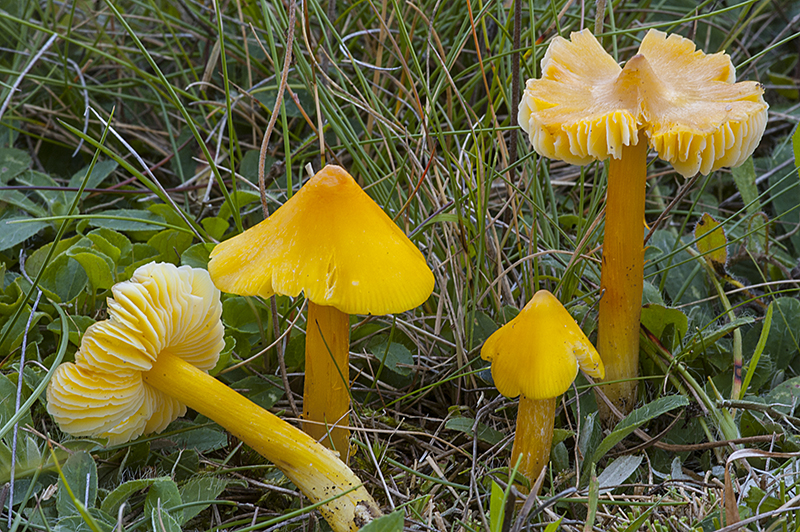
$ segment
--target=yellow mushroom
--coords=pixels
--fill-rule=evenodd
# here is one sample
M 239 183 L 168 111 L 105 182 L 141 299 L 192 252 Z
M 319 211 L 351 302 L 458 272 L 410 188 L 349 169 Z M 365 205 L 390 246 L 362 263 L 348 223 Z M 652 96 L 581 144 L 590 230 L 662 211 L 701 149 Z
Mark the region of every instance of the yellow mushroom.
M 221 243 L 212 250 L 209 271 L 216 286 L 229 293 L 267 297 L 277 294 L 295 297 L 302 291 L 309 303 L 306 337 L 306 352 L 303 415 L 305 432 L 339 452 L 345 462 L 349 451 L 349 430 L 334 425 L 348 425 L 349 401 L 349 314 L 384 314 L 402 312 L 418 306 L 428 298 L 434 286 L 434 278 L 422 254 L 400 229 L 341 167 L 328 165 L 311 178 L 294 196 L 264 221 L 235 237 Z
M 651 29 L 642 40 L 638 53 L 621 68 L 587 29 L 571 35 L 571 42 L 557 36 L 550 44 L 542 62 L 542 79 L 529 79 L 519 108 L 519 124 L 527 131 L 535 150 L 541 155 L 579 165 L 609 158 L 598 339 L 598 348 L 606 364 L 608 381 L 624 381 L 602 387 L 610 399 L 623 413 L 632 411 L 636 398 L 639 345 L 639 324 L 643 283 L 644 197 L 648 146 L 685 177 L 742 164 L 753 152 L 765 130 L 768 107 L 763 98 L 763 87 L 755 82 L 735 82 L 735 71 L 728 55 L 721 53 L 708 55 L 696 49 L 693 41 Z M 601 402 L 601 414 L 609 415 Z
M 539 290 L 517 316 L 489 337 L 482 347 L 481 357 L 491 362 L 492 377 L 499 392 L 509 398 L 520 396 L 516 429 L 510 464 L 512 468 L 520 461 L 519 471 L 533 483 L 549 460 L 554 424 L 556 398 L 565 392 L 575 379 L 579 368 L 592 377 L 604 378 L 603 362 L 595 349 L 569 313 L 549 291 Z
M 314 503 L 339 496 L 319 509 L 335 532 L 356 530 L 381 513 L 377 505 L 352 471 L 332 453 L 303 432 L 258 406 L 206 373 L 213 368 L 224 345 L 219 293 L 205 270 L 151 263 L 137 269 L 131 280 L 114 285 L 109 300 L 109 318 L 94 324 L 87 329 L 73 363 L 62 364 L 55 372 L 47 390 L 48 411 L 65 432 L 78 436 L 98 436 L 108 438 L 110 444 L 123 443 L 143 434 L 163 431 L 171 421 L 184 414 L 188 406 L 218 423 L 272 462 Z

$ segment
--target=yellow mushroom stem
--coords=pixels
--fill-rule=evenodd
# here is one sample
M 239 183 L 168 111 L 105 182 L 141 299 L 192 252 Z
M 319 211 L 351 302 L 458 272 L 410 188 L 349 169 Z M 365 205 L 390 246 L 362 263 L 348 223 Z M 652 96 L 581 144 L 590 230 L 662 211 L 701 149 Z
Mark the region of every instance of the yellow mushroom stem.
M 510 463 L 512 468 L 520 461 L 518 471 L 530 480 L 531 486 L 535 483 L 545 465 L 549 462 L 551 448 L 553 437 L 556 397 L 538 400 L 520 395 L 515 436 Z
M 349 315 L 331 306 L 318 305 L 309 301 L 306 335 L 304 392 L 303 405 L 304 419 L 303 430 L 313 438 L 327 447 L 337 451 L 343 462 L 347 463 L 349 458 L 349 429 L 343 427 L 349 426 L 350 395 L 349 390 Z
M 216 422 L 272 462 L 314 503 L 342 494 L 338 498 L 320 507 L 320 511 L 335 532 L 355 531 L 382 514 L 378 506 L 352 471 L 332 453 L 303 432 L 253 403 L 214 378 L 181 359 L 166 352 L 161 352 L 150 370 L 143 374 L 143 381 Z
M 602 386 L 602 391 L 621 412 L 628 413 L 633 409 L 636 400 L 639 353 L 639 335 L 643 280 L 644 251 L 643 247 L 646 176 L 646 162 L 648 146 L 646 139 L 640 133 L 637 145 L 623 147 L 621 157 L 617 159 L 611 158 L 609 166 L 601 276 L 601 297 L 599 307 L 599 315 L 597 349 L 605 366 L 605 381 L 625 381 Z M 601 417 L 606 420 L 612 420 L 611 413 L 602 400 L 598 400 Z

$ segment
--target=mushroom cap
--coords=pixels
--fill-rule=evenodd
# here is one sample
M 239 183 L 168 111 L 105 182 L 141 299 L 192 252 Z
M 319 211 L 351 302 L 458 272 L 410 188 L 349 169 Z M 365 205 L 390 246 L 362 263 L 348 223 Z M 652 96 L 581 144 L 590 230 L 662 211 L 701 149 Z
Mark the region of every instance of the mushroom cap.
M 179 267 L 166 263 L 150 263 L 138 268 L 129 281 L 118 283 L 112 287 L 113 298 L 108 298 L 109 318 L 92 324 L 83 335 L 74 363 L 66 363 L 57 368 L 47 390 L 48 410 L 64 431 L 77 436 L 98 436 L 108 438 L 110 444 L 122 443 L 146 433 L 162 431 L 172 421 L 186 412 L 186 406 L 143 382 L 142 373 L 148 371 L 161 353 L 168 352 L 205 371 L 214 367 L 224 344 L 219 290 L 214 286 L 207 271 L 186 266 Z
M 294 297 L 303 291 L 307 299 L 319 305 L 332 306 L 347 314 L 385 314 L 406 311 L 423 303 L 433 290 L 434 278 L 422 254 L 401 230 L 359 186 L 345 170 L 337 166 L 328 165 L 317 173 L 289 200 L 264 221 L 242 233 L 217 245 L 212 252 L 208 268 L 215 285 L 228 293 L 269 297 L 276 294 Z
M 605 371 L 603 363 L 598 353 L 572 317 L 555 296 L 545 290 L 539 290 L 517 316 L 489 337 L 482 347 L 481 357 L 491 362 L 492 377 L 499 393 L 511 398 L 521 395 L 530 399 L 539 400 L 555 397 L 563 394 L 574 380 L 579 368 L 592 377 L 604 379 Z
M 651 29 L 642 40 L 638 53 L 622 68 L 611 58 L 588 30 L 571 34 L 571 42 L 557 36 L 550 44 L 542 61 L 542 78 L 528 80 L 519 109 L 518 122 L 528 133 L 535 150 L 543 156 L 579 165 L 611 157 L 620 158 L 623 146 L 637 145 L 639 130 L 643 130 L 651 147 L 685 177 L 742 164 L 752 153 L 760 140 L 766 126 L 768 106 L 763 98 L 763 86 L 753 81 L 735 83 L 735 71 L 729 56 L 723 53 L 707 54 L 696 49 L 692 40 Z

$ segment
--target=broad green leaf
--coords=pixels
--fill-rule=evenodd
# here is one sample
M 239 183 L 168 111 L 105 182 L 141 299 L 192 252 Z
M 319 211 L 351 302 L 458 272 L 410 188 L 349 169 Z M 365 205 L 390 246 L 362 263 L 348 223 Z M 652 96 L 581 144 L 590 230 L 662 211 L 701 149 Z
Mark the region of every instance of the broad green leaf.
M 30 307 L 27 307 L 13 325 L 13 327 L 6 337 L 6 341 L 0 346 L 0 353 L 8 353 L 21 345 L 30 314 Z M 30 323 L 30 331 L 37 331 L 38 322 L 48 314 L 38 311 L 34 313 Z M 12 321 L 6 321 L 0 330 L 0 336 L 4 335 Z M 33 339 L 29 336 L 29 346 Z
M 0 219 L 0 251 L 8 249 L 16 245 L 21 243 L 35 235 L 41 230 L 49 226 L 46 222 L 35 221 L 35 219 L 25 216 L 11 216 L 11 217 Z
M 133 246 L 130 240 L 123 234 L 107 228 L 97 228 L 86 234 L 87 238 L 92 239 L 94 235 L 98 235 L 119 250 L 120 256 L 115 262 L 127 264 L 123 259 L 129 259 L 133 249 Z
M 384 342 L 369 349 L 373 355 L 385 368 L 400 375 L 406 376 L 412 374 L 413 356 L 409 350 L 402 344 L 395 342 L 388 344 Z
M 86 188 L 96 188 L 119 166 L 114 160 L 98 161 L 93 168 L 86 184 Z M 68 184 L 69 188 L 79 188 L 85 179 L 89 166 L 89 165 L 75 173 L 71 178 Z M 67 202 L 71 204 L 75 196 L 76 192 L 69 192 L 67 195 Z M 90 194 L 85 192 L 80 199 L 84 199 Z
M 641 323 L 657 338 L 662 341 L 665 341 L 664 335 L 665 331 L 672 331 L 671 340 L 665 345 L 671 350 L 675 348 L 685 336 L 688 330 L 688 317 L 680 310 L 659 305 L 649 304 L 643 307 L 641 313 Z
M 756 256 L 764 255 L 768 253 L 770 248 L 769 231 L 770 221 L 766 214 L 762 212 L 756 212 L 747 218 L 747 235 L 745 238 L 746 247 L 749 252 Z
M 4 425 L 15 415 L 16 395 L 17 385 L 4 375 L 0 373 L 0 426 Z M 33 425 L 30 413 L 26 412 L 24 416 L 21 418 L 19 423 L 21 427 L 28 425 Z M 26 394 L 23 394 L 21 401 L 27 399 Z
M 48 215 L 48 211 L 33 201 L 25 194 L 18 190 L 2 190 L 0 193 L 0 202 L 12 205 L 27 212 L 35 217 L 43 217 Z
M 445 424 L 446 429 L 462 432 L 474 438 L 473 427 L 475 423 L 474 419 L 463 417 L 454 417 L 447 420 Z M 478 439 L 492 445 L 499 443 L 504 438 L 503 434 L 482 423 L 478 423 L 477 430 L 477 435 Z
M 260 201 L 260 195 L 251 191 L 243 190 L 237 190 L 232 196 L 237 202 L 239 209 L 254 202 Z M 231 207 L 227 201 L 221 205 L 218 217 L 223 220 L 228 220 L 232 215 Z
M 744 397 L 746 393 L 757 368 L 758 364 L 767 342 L 772 320 L 775 304 L 773 301 L 768 307 L 759 339 L 747 367 L 746 376 L 742 385 L 740 397 Z
M 711 216 L 707 213 L 704 213 L 695 228 L 694 235 L 697 240 L 696 245 L 699 252 L 712 266 L 718 272 L 724 272 L 727 261 L 727 239 L 723 227 Z
M 26 272 L 29 276 L 34 277 L 38 274 L 53 244 L 54 243 L 50 242 L 31 252 L 25 263 Z M 57 257 L 71 247 L 79 242 L 84 238 L 80 234 L 73 237 L 63 239 L 56 244 L 56 248 L 53 254 L 53 259 Z
M 800 126 L 796 126 L 793 134 L 792 135 L 792 143 L 794 159 L 795 167 L 798 173 L 798 177 L 800 177 Z
M 116 523 L 116 519 L 97 508 L 89 508 L 88 513 L 94 521 L 90 525 L 82 515 L 72 515 L 65 517 L 59 518 L 52 532 L 111 532 L 115 529 Z
M 118 263 L 121 256 L 121 250 L 109 242 L 109 241 L 99 234 L 93 231 L 86 236 L 92 243 L 92 247 L 99 251 L 111 259 L 112 262 L 115 267 Z
M 200 476 L 192 479 L 183 484 L 179 489 L 182 501 L 186 504 L 215 499 L 219 496 L 226 487 L 228 483 L 228 480 L 213 476 Z M 190 506 L 184 509 L 183 523 L 187 522 L 210 505 L 209 504 Z
M 101 504 L 100 508 L 107 513 L 111 515 L 116 515 L 122 503 L 126 501 L 133 494 L 151 486 L 155 483 L 169 481 L 169 477 L 156 477 L 158 478 L 141 479 L 133 480 L 123 483 L 115 488 L 112 492 L 107 495 Z
M 196 268 L 206 269 L 209 261 L 209 255 L 215 246 L 213 243 L 199 243 L 191 246 L 181 254 L 181 265 L 187 265 Z
M 217 240 L 221 240 L 225 232 L 230 226 L 229 221 L 216 217 L 210 217 L 202 220 L 201 224 L 211 237 Z
M 361 528 L 361 532 L 403 532 L 404 528 L 404 519 L 402 510 L 398 510 L 390 514 L 379 517 Z
M 730 322 L 728 322 L 715 329 L 708 329 L 692 336 L 689 342 L 681 351 L 677 356 L 679 358 L 685 356 L 690 361 L 703 352 L 711 345 L 715 344 L 719 339 L 729 334 L 737 328 L 752 324 L 756 319 L 751 316 L 740 316 Z
M 59 254 L 49 265 L 41 279 L 41 287 L 50 291 L 57 295 L 61 303 L 67 303 L 72 301 L 81 294 L 86 287 L 89 279 L 83 267 L 76 259 L 65 254 Z
M 72 344 L 76 346 L 80 346 L 81 337 L 89 326 L 96 322 L 95 320 L 88 316 L 80 315 L 70 315 L 68 324 L 69 328 L 69 339 Z M 60 317 L 48 324 L 47 329 L 59 335 L 61 332 L 61 319 Z
M 22 173 L 30 167 L 33 162 L 27 152 L 18 149 L 10 148 L 0 148 L 0 184 L 6 184 L 11 179 Z
M 632 412 L 618 423 L 614 429 L 601 443 L 593 452 L 591 462 L 596 463 L 612 448 L 635 430 L 647 422 L 665 413 L 680 407 L 686 406 L 690 403 L 684 396 L 678 395 L 671 395 L 657 399 Z
M 784 297 L 773 300 L 774 309 L 772 317 L 772 322 L 765 345 L 764 352 L 770 354 L 777 370 L 786 370 L 791 363 L 800 355 L 800 310 L 800 300 L 788 297 Z
M 800 377 L 795 377 L 785 381 L 773 388 L 767 396 L 769 402 L 773 407 L 782 412 L 789 412 L 793 410 L 795 405 L 800 401 Z
M 95 291 L 107 289 L 111 288 L 114 283 L 114 263 L 108 256 L 96 250 L 90 248 L 74 247 L 67 252 L 68 256 L 74 258 L 83 268 L 88 278 L 90 283 Z
M 65 484 L 66 483 L 75 499 L 87 508 L 94 508 L 97 495 L 97 468 L 92 456 L 82 450 L 71 455 L 61 467 L 63 478 L 59 477 L 56 504 L 59 516 L 63 517 L 80 514 Z
M 771 70 L 767 70 L 767 74 L 771 83 L 776 86 L 774 90 L 782 96 L 790 100 L 797 100 L 800 96 L 800 92 L 796 87 L 796 82 L 794 78 L 781 73 L 772 72 Z
M 145 515 L 153 515 L 158 507 L 170 513 L 174 517 L 176 521 L 181 522 L 183 518 L 183 510 L 171 510 L 183 503 L 176 483 L 170 479 L 166 479 L 153 483 L 150 487 L 146 496 L 144 509 Z
M 269 409 L 285 394 L 281 380 L 273 376 L 268 376 L 264 378 L 255 376 L 248 376 L 232 384 L 231 387 L 239 392 L 253 402 L 265 409 Z
M 776 172 L 769 178 L 769 192 L 774 213 L 772 218 L 787 228 L 791 228 L 800 223 L 800 180 L 797 173 L 792 172 L 787 174 L 783 172 Z M 797 128 L 792 138 L 794 153 L 795 165 L 800 164 L 800 128 Z M 800 232 L 794 232 L 789 239 L 793 246 L 795 255 L 800 254 Z M 787 233 L 791 229 L 785 229 Z
M 185 232 L 171 229 L 167 229 L 159 232 L 151 237 L 146 243 L 159 251 L 158 261 L 168 262 L 176 264 L 180 262 L 182 253 L 188 249 L 192 242 L 193 236 Z
M 180 448 L 193 449 L 199 453 L 204 453 L 220 449 L 224 447 L 228 444 L 228 437 L 224 430 L 216 424 L 212 424 L 207 426 L 199 425 L 192 421 L 180 418 L 173 422 L 169 425 L 169 431 L 179 431 L 173 434 L 164 435 L 163 438 L 173 445 Z M 192 429 L 190 430 L 180 430 L 182 429 Z
M 147 222 L 165 222 L 162 218 L 148 211 L 129 209 L 114 209 L 103 211 L 103 215 L 112 216 L 118 216 L 121 218 L 132 218 L 141 221 L 132 221 L 125 219 L 105 219 L 91 218 L 88 223 L 94 227 L 102 227 L 119 231 L 141 232 L 152 231 L 158 231 L 163 229 L 163 225 L 156 225 Z
M 172 514 L 165 509 L 162 501 L 161 504 L 156 506 L 152 511 L 151 516 L 151 529 L 155 532 L 181 532 L 180 520 L 175 518 Z
M 761 206 L 758 197 L 759 193 L 756 183 L 756 174 L 752 157 L 750 157 L 740 166 L 731 169 L 734 181 L 744 203 L 747 207 L 747 211 L 750 215 L 761 210 Z
M 50 190 L 54 187 L 59 187 L 59 184 L 47 174 L 31 170 L 27 170 L 14 179 L 21 184 L 34 187 L 37 195 L 45 201 L 48 206 L 50 212 L 54 215 L 66 214 L 66 208 L 67 202 L 65 193 L 61 190 Z

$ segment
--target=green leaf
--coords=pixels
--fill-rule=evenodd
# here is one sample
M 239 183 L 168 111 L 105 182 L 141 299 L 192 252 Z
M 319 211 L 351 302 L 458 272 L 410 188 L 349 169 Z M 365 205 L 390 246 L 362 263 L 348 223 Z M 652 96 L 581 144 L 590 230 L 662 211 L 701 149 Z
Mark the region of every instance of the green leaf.
M 447 420 L 445 424 L 446 429 L 462 432 L 474 438 L 473 428 L 475 420 L 467 417 L 454 417 Z M 482 423 L 478 423 L 477 430 L 477 435 L 478 439 L 494 446 L 503 439 L 503 434 L 493 429 Z
M 59 518 L 53 532 L 113 532 L 117 520 L 98 508 L 89 508 L 88 513 L 94 521 L 89 524 L 84 517 L 80 515 L 72 515 Z M 98 527 L 95 530 L 94 526 Z
M 173 445 L 182 448 L 193 449 L 199 453 L 204 453 L 220 449 L 224 447 L 228 444 L 228 439 L 227 435 L 218 425 L 214 424 L 206 426 L 199 425 L 193 421 L 185 419 L 178 419 L 169 425 L 169 430 L 174 431 L 180 431 L 163 437 Z
M 121 250 L 112 244 L 105 238 L 97 232 L 93 231 L 86 236 L 92 243 L 94 248 L 110 258 L 115 267 L 118 263 L 121 256 Z
M 45 222 L 40 222 L 26 216 L 13 216 L 8 218 L 0 219 L 0 251 L 8 249 L 16 245 L 21 243 L 35 235 L 41 230 L 49 225 Z
M 210 217 L 202 220 L 201 224 L 211 237 L 217 240 L 221 240 L 225 232 L 230 226 L 229 221 L 216 217 Z
M 365 526 L 361 528 L 361 532 L 403 532 L 404 528 L 404 519 L 402 510 L 398 510 L 390 514 L 382 516 L 372 521 Z
M 4 425 L 15 415 L 16 395 L 17 385 L 4 375 L 0 373 L 0 426 Z M 20 426 L 33 425 L 30 412 L 26 412 L 19 422 Z M 26 398 L 23 393 L 22 402 Z
M 35 193 L 47 203 L 50 212 L 54 215 L 66 214 L 66 207 L 67 203 L 65 193 L 61 190 L 50 190 L 47 188 L 59 187 L 59 184 L 47 174 L 31 170 L 27 170 L 15 178 L 16 181 L 24 185 L 35 187 Z
M 101 161 L 96 163 L 87 181 L 86 188 L 96 188 L 118 167 L 118 163 L 112 160 Z M 68 184 L 69 188 L 79 188 L 83 182 L 90 165 L 87 166 L 75 173 L 71 178 Z M 70 205 L 74 200 L 76 192 L 69 192 L 67 195 L 67 201 Z M 85 191 L 81 198 L 84 199 L 90 194 Z
M 765 317 L 761 333 L 753 354 L 748 364 L 746 375 L 741 388 L 741 397 L 743 397 L 747 391 L 753 377 L 759 361 L 766 345 L 771 325 L 775 304 L 773 301 L 768 307 Z
M 785 297 L 776 299 L 770 304 L 775 306 L 764 350 L 770 354 L 777 370 L 786 370 L 798 355 L 798 347 L 800 340 L 800 301 L 793 298 Z
M 12 148 L 0 148 L 0 184 L 5 184 L 12 179 L 26 170 L 31 166 L 32 161 L 27 152 Z
M 663 342 L 671 350 L 675 348 L 685 336 L 688 330 L 688 318 L 681 310 L 670 308 L 660 305 L 648 304 L 643 307 L 641 313 L 641 323 L 657 338 Z M 664 332 L 672 331 L 671 341 L 666 341 Z
M 123 234 L 107 228 L 97 228 L 86 234 L 87 238 L 92 239 L 95 234 L 101 237 L 111 245 L 120 251 L 120 257 L 114 260 L 118 263 L 127 258 L 129 259 L 133 250 L 133 246 L 130 240 Z
M 794 132 L 792 136 L 792 143 L 794 159 L 795 167 L 797 170 L 799 178 L 800 176 L 800 126 L 796 126 Z
M 67 303 L 72 301 L 81 294 L 86 287 L 89 279 L 83 267 L 76 259 L 65 254 L 60 254 L 49 265 L 41 279 L 40 283 L 42 288 L 51 291 L 59 297 L 61 303 Z
M 172 508 L 182 505 L 182 501 L 178 487 L 176 483 L 170 479 L 165 479 L 154 483 L 150 487 L 146 496 L 144 509 L 145 515 L 152 515 L 156 514 L 159 507 L 163 510 L 168 512 L 174 517 L 177 522 L 181 522 L 183 518 L 183 510 L 178 510 L 172 511 Z
M 635 430 L 647 422 L 665 413 L 680 407 L 686 406 L 690 403 L 686 397 L 679 395 L 672 395 L 657 399 L 632 412 L 618 423 L 612 432 L 605 438 L 592 454 L 591 462 L 596 463 L 612 448 Z
M 180 520 L 176 518 L 165 509 L 162 502 L 153 509 L 151 516 L 151 530 L 158 532 L 181 532 Z
M 790 412 L 800 400 L 800 377 L 794 377 L 783 382 L 771 390 L 767 396 L 769 402 L 777 410 L 786 413 Z
M 281 380 L 273 376 L 268 376 L 264 378 L 255 376 L 248 376 L 231 384 L 231 387 L 258 405 L 265 409 L 269 409 L 285 394 Z
M 114 283 L 114 263 L 108 256 L 96 250 L 90 248 L 74 247 L 67 252 L 67 255 L 75 259 L 83 268 L 88 278 L 90 283 L 95 291 L 107 289 L 111 288 Z
M 122 218 L 133 218 L 140 221 L 133 221 L 121 219 L 104 219 L 93 218 L 89 220 L 89 224 L 93 227 L 102 227 L 118 231 L 141 232 L 162 230 L 164 226 L 156 225 L 147 222 L 153 222 L 164 223 L 162 218 L 148 211 L 129 209 L 113 209 L 104 211 L 103 214 L 110 216 L 118 216 Z
M 122 503 L 128 500 L 133 494 L 151 486 L 155 483 L 169 481 L 169 477 L 156 477 L 158 478 L 140 479 L 128 481 L 120 485 L 107 495 L 101 504 L 101 509 L 111 515 L 116 515 Z
M 89 326 L 96 322 L 95 320 L 88 316 L 78 315 L 70 315 L 68 320 L 69 332 L 69 339 L 72 344 L 76 346 L 80 346 L 81 337 Z M 60 317 L 48 324 L 47 330 L 59 335 L 61 332 L 61 319 Z
M 209 255 L 215 246 L 213 243 L 199 243 L 191 246 L 181 254 L 181 265 L 187 265 L 196 268 L 206 269 L 209 261 Z
M 412 354 L 405 346 L 396 342 L 387 345 L 385 341 L 370 349 L 371 352 L 385 368 L 399 375 L 408 376 L 413 372 L 411 367 L 414 363 Z
M 59 477 L 56 506 L 60 517 L 80 514 L 75 504 L 76 500 L 88 509 L 94 507 L 97 495 L 97 468 L 92 456 L 82 450 L 71 455 L 61 467 L 63 478 Z M 65 486 L 65 481 L 75 499 L 73 500 Z
M 180 493 L 182 501 L 186 504 L 216 499 L 226 487 L 229 481 L 213 476 L 202 476 L 196 477 L 188 481 L 180 487 Z M 184 509 L 183 523 L 187 522 L 206 508 L 210 506 L 209 504 L 190 506 Z
M 180 262 L 182 253 L 186 251 L 192 243 L 193 237 L 191 234 L 181 231 L 170 229 L 159 231 L 146 242 L 159 252 L 158 261 L 168 262 L 176 264 Z
M 734 181 L 744 203 L 747 207 L 747 212 L 751 214 L 755 213 L 761 210 L 760 202 L 758 198 L 759 194 L 756 182 L 756 174 L 752 157 L 750 157 L 740 166 L 731 169 Z
M 244 190 L 238 190 L 232 195 L 232 199 L 235 199 L 239 208 L 240 209 L 249 204 L 260 200 L 260 195 L 256 193 Z M 218 219 L 227 220 L 232 216 L 232 209 L 228 202 L 224 202 L 218 214 Z
M 0 201 L 14 206 L 27 212 L 35 217 L 43 217 L 48 215 L 48 211 L 33 201 L 25 194 L 17 190 L 2 190 L 0 193 Z

